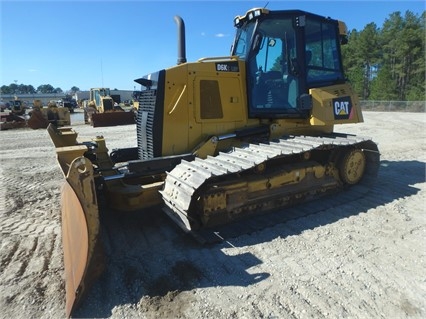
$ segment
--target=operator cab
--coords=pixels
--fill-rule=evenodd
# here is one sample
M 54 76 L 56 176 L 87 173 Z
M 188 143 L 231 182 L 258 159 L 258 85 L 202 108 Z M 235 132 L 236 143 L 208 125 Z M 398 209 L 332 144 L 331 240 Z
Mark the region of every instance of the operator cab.
M 113 105 L 112 100 L 110 97 L 110 89 L 108 88 L 94 88 L 90 90 L 90 100 L 95 102 L 96 108 L 99 108 L 103 107 L 103 111 L 108 111 L 113 109 Z
M 238 16 L 233 20 L 237 31 L 231 54 L 238 57 L 246 62 L 248 93 L 249 115 L 253 118 L 305 118 L 309 116 L 312 105 L 309 89 L 328 86 L 345 82 L 341 58 L 340 47 L 339 21 L 297 10 L 287 11 L 270 11 L 266 9 L 252 9 L 243 16 Z

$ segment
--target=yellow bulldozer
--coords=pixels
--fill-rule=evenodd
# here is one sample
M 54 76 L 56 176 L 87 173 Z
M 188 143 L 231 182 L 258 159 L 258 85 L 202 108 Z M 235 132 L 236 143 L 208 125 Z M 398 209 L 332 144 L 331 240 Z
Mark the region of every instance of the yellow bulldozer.
M 121 125 L 135 124 L 135 114 L 132 110 L 127 112 L 119 106 L 117 102 L 114 101 L 110 93 L 110 88 L 91 88 L 89 101 L 87 107 L 84 108 L 84 118 L 86 124 L 90 124 L 94 127 L 99 127 Z
M 56 127 L 67 126 L 71 125 L 71 118 L 69 109 L 65 107 L 58 107 L 55 101 L 50 101 L 47 107 L 43 107 L 42 101 L 37 99 L 33 101 L 33 110 L 29 114 L 30 118 L 28 119 L 27 124 L 31 129 L 47 128 L 49 124 L 51 124 Z
M 178 64 L 134 80 L 141 85 L 137 123 L 137 147 L 108 151 L 104 137 L 96 137 L 90 144 L 77 142 L 77 133 L 69 129 L 48 128 L 66 181 L 62 195 L 62 220 L 66 286 L 66 312 L 69 316 L 99 272 L 100 222 L 99 199 L 104 198 L 116 213 L 139 211 L 157 205 L 184 230 L 200 239 L 209 231 L 216 232 L 222 225 L 237 224 L 252 215 L 264 213 L 286 214 L 285 207 L 341 191 L 353 185 L 368 185 L 375 180 L 379 168 L 380 156 L 377 145 L 369 138 L 333 132 L 334 125 L 363 122 L 363 118 L 357 96 L 346 79 L 342 65 L 341 46 L 347 42 L 346 26 L 343 22 L 299 10 L 273 11 L 263 8 L 255 8 L 234 19 L 236 33 L 230 56 L 204 58 L 187 63 L 185 53 L 185 26 L 181 17 L 174 17 L 178 27 Z

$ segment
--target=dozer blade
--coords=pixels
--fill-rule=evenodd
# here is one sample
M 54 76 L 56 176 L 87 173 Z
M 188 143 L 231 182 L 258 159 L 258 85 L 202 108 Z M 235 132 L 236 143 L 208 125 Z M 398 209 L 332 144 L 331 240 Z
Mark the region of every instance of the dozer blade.
M 62 227 L 65 277 L 66 299 L 66 317 L 70 316 L 92 284 L 99 276 L 102 272 L 104 267 L 102 247 L 99 242 L 99 224 L 98 209 L 92 163 L 83 157 L 79 157 L 71 163 L 62 192 L 61 200 L 62 202 Z
M 52 141 L 56 148 L 62 147 L 73 146 L 77 145 L 77 136 L 78 134 L 69 127 L 61 128 L 59 128 L 51 124 L 49 124 L 47 128 L 47 130 Z
M 39 111 L 34 110 L 32 113 L 30 118 L 27 123 L 30 128 L 35 129 L 43 128 L 47 128 L 49 124 L 48 120 L 44 117 L 42 113 Z
M 133 112 L 126 112 L 116 111 L 118 112 L 95 113 L 93 113 L 91 119 L 93 127 L 102 127 L 111 126 L 124 125 L 135 124 L 135 116 Z

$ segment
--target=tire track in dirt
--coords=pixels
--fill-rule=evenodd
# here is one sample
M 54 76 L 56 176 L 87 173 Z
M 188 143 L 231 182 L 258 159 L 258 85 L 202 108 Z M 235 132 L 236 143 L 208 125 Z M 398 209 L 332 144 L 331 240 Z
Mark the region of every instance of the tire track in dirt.
M 5 176 L 3 168 L 1 166 L 3 165 L 0 165 L 0 216 L 2 216 L 5 214 L 6 210 L 7 203 L 6 196 L 6 186 L 7 182 L 4 177 Z
M 40 318 L 51 316 L 42 315 L 51 303 L 50 309 L 62 312 L 64 304 L 53 300 L 50 296 L 57 294 L 64 294 L 64 289 L 62 277 L 63 270 L 61 241 L 57 234 L 52 233 L 48 235 L 45 234 L 37 236 L 24 236 L 15 234 L 3 237 L 0 258 L 1 256 L 0 288 L 2 292 L 0 295 L 0 307 L 4 310 L 0 317 L 5 318 L 13 318 L 34 317 L 34 311 L 39 314 L 36 316 Z M 15 308 L 9 306 L 11 302 L 22 307 L 17 313 Z M 35 305 L 37 309 L 32 309 L 30 305 Z
M 19 245 L 12 256 L 10 256 L 10 261 L 7 266 L 2 270 L 3 283 L 9 283 L 17 280 L 22 277 L 27 267 L 27 266 L 33 255 L 38 242 L 38 238 L 34 237 L 30 238 L 22 237 L 20 240 Z
M 3 160 L 1 164 L 6 163 L 0 171 L 1 195 L 0 200 L 3 202 L 1 206 L 0 222 L 2 226 L 0 232 L 2 235 L 39 236 L 52 232 L 59 233 L 59 218 L 57 210 L 59 206 L 59 191 L 58 186 L 62 182 L 56 181 L 60 175 L 57 171 L 45 166 L 44 172 L 36 169 L 30 160 L 24 165 L 19 166 L 19 170 L 10 163 Z
M 44 212 L 36 209 L 31 216 L 27 216 L 27 218 L 23 220 L 18 214 L 10 217 L 8 216 L 4 216 L 0 218 L 0 223 L 2 226 L 0 232 L 1 236 L 14 236 L 12 235 L 27 237 L 38 237 L 51 234 L 60 235 L 61 231 L 60 227 L 59 220 L 43 219 L 40 218 Z
M 2 241 L 2 244 L 0 252 L 0 264 L 1 268 L 0 273 L 3 273 L 6 268 L 10 263 L 12 261 L 12 257 L 14 256 L 17 251 L 19 247 L 19 243 L 18 241 L 14 241 L 10 239 L 6 239 Z
M 285 304 L 287 309 L 289 309 L 293 315 L 297 317 L 304 316 L 318 318 L 322 318 L 326 317 L 329 311 L 330 303 L 338 304 L 338 299 L 335 300 L 333 295 L 329 293 L 322 287 L 318 287 L 317 278 L 321 278 L 320 274 L 312 269 L 312 264 L 317 261 L 317 252 L 305 247 L 309 254 L 303 254 L 298 258 L 283 256 L 282 260 L 275 260 L 273 264 L 284 265 L 287 274 L 282 279 L 286 281 L 286 293 L 281 296 L 272 295 L 271 299 L 279 300 L 280 304 Z M 303 241 L 302 234 L 290 241 L 296 240 L 295 245 L 299 240 Z M 296 224 L 303 225 L 303 220 L 295 220 L 292 224 Z M 282 315 L 279 308 L 271 310 Z M 292 225 L 286 225 L 286 227 L 293 228 Z M 291 278 L 290 280 L 284 278 Z

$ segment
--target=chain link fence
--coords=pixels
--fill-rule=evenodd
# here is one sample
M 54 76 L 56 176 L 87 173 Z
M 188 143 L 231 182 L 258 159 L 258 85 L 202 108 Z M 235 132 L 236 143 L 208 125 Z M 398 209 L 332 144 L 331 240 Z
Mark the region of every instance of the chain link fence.
M 370 101 L 364 100 L 359 102 L 363 111 L 380 111 L 401 112 L 426 112 L 426 101 Z

